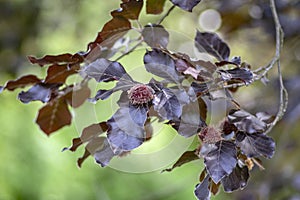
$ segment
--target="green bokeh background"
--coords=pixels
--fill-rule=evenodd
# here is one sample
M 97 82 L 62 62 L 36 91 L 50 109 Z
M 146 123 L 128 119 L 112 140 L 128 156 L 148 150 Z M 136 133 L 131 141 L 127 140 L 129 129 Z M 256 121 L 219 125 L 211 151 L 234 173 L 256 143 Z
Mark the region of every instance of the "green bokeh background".
M 61 152 L 62 148 L 70 145 L 71 140 L 79 134 L 74 124 L 48 137 L 44 135 L 34 121 L 38 110 L 42 104 L 38 102 L 34 102 L 24 105 L 16 99 L 17 93 L 4 91 L 0 97 L 0 200 L 21 200 L 25 199 L 62 200 L 70 199 L 79 200 L 83 199 L 112 200 L 121 199 L 156 200 L 168 200 L 195 199 L 193 195 L 194 186 L 198 183 L 198 177 L 203 168 L 202 161 L 194 161 L 169 173 L 160 173 L 160 171 L 138 174 L 121 172 L 108 167 L 102 168 L 94 163 L 93 159 L 89 158 L 80 170 L 76 164 L 76 160 L 83 153 L 82 149 L 75 153 Z M 109 11 L 119 7 L 119 1 L 75 0 L 14 0 L 10 1 L 0 0 L 0 9 L 1 13 L 0 26 L 1 45 L 0 50 L 0 85 L 23 74 L 34 73 L 41 77 L 46 74 L 45 69 L 31 65 L 26 59 L 26 55 L 42 56 L 46 54 L 74 53 L 80 50 L 85 50 L 88 42 L 92 41 L 104 23 L 110 19 Z M 228 34 L 224 36 L 232 48 L 233 55 L 240 55 L 254 66 L 261 66 L 267 63 L 274 51 L 274 43 L 270 36 L 264 34 L 262 30 L 258 28 L 240 30 L 232 36 Z M 201 9 L 197 7 L 194 15 L 177 9 L 164 22 L 165 27 L 180 33 L 184 31 L 187 37 L 194 38 L 195 28 L 201 29 L 197 21 L 199 13 L 204 9 L 211 6 L 204 1 Z M 257 83 L 255 85 L 241 91 L 237 96 L 246 107 L 253 108 L 253 101 L 248 100 L 255 98 L 258 105 L 264 105 L 264 100 L 259 100 L 263 84 Z M 282 165 L 283 159 L 275 156 L 274 160 L 266 161 L 266 168 L 273 166 L 278 166 L 274 173 L 279 174 L 290 164 Z M 141 53 L 136 53 L 136 59 L 126 58 L 121 61 L 128 70 L 132 66 L 138 66 L 142 61 Z M 146 16 L 143 9 L 141 24 L 158 20 L 157 16 Z M 298 194 L 292 188 L 283 191 L 277 199 L 282 199 L 292 194 Z M 289 163 L 293 166 L 293 173 L 298 172 L 299 166 L 297 159 L 291 156 Z M 249 184 L 254 184 L 257 176 L 262 176 L 269 171 L 260 172 L 256 168 Z M 273 91 L 267 90 L 274 96 L 267 101 L 276 106 L 277 98 Z M 221 193 L 215 199 L 233 199 L 233 196 Z M 279 139 L 280 131 L 286 130 L 286 126 L 281 125 L 274 134 Z M 105 110 L 104 106 L 98 109 L 106 115 L 112 114 L 112 110 Z M 292 130 L 288 129 L 292 136 L 297 129 L 294 124 Z M 286 147 L 279 142 L 278 153 Z M 285 49 L 285 55 L 290 56 L 291 49 Z M 286 71 L 287 76 L 299 70 Z M 284 61 L 286 65 L 294 65 L 294 63 Z M 298 38 L 290 42 L 293 48 L 293 41 L 299 42 Z M 171 4 L 167 2 L 165 6 L 170 8 Z M 261 47 L 271 49 L 265 52 Z M 299 148 L 298 142 L 296 142 L 297 152 Z M 255 35 L 261 35 L 257 39 Z

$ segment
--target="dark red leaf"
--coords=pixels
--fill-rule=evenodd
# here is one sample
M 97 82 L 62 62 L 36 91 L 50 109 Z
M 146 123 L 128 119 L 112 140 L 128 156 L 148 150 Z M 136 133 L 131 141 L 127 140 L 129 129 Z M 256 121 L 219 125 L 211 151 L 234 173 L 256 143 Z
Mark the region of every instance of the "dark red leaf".
M 198 200 L 210 200 L 211 192 L 210 194 L 209 183 L 210 183 L 209 179 L 209 175 L 207 175 L 204 180 L 200 183 L 196 185 L 194 192 L 194 193 Z
M 47 71 L 47 75 L 44 82 L 47 83 L 65 83 L 66 80 L 70 75 L 78 73 L 78 71 L 80 68 L 80 66 L 78 65 L 74 65 L 70 67 L 67 64 L 63 65 L 54 64 L 54 65 L 49 66 L 48 70 Z
M 53 93 L 54 94 L 57 93 L 58 87 L 59 89 L 60 84 L 48 84 L 40 83 L 31 87 L 28 91 L 24 92 L 25 91 L 20 92 L 18 96 L 19 100 L 24 103 L 28 103 L 32 101 L 40 101 L 44 103 L 50 101 Z
M 90 96 L 91 92 L 88 86 L 86 85 L 80 87 L 76 86 L 75 87 L 71 86 L 69 87 L 74 89 L 65 95 L 65 99 L 68 103 L 70 105 L 74 108 L 77 108 L 83 104 Z
M 201 32 L 197 31 L 195 39 L 195 45 L 199 51 L 200 52 L 204 52 L 210 54 L 218 59 L 219 61 L 228 60 L 230 54 L 230 50 L 228 46 L 217 34 L 213 33 L 205 32 Z
M 118 62 L 114 61 L 110 61 L 106 59 L 102 58 L 100 58 L 86 66 L 84 70 L 84 71 L 90 78 L 94 78 L 97 82 L 103 82 L 101 81 L 107 82 L 116 80 L 125 79 L 131 81 L 132 81 L 131 77 L 129 76 L 122 65 Z
M 43 131 L 48 135 L 49 135 L 63 127 L 71 124 L 71 121 L 72 117 L 67 104 L 63 98 L 59 98 L 61 99 L 56 99 L 50 102 L 42 108 L 40 109 L 37 117 L 36 122 Z
M 120 17 L 115 17 L 106 23 L 102 29 L 98 34 L 97 38 L 92 42 L 88 44 L 88 52 L 85 56 L 89 55 L 92 51 L 92 50 L 100 45 L 104 47 L 108 47 L 108 48 L 112 47 L 115 42 L 120 38 L 127 33 L 127 31 L 131 29 L 131 25 L 127 18 Z M 105 41 L 109 39 L 109 41 L 107 42 Z
M 82 157 L 77 160 L 77 163 L 80 168 L 82 164 L 86 159 L 87 158 L 91 155 L 94 155 L 96 152 L 97 151 L 102 149 L 104 145 L 104 143 L 106 140 L 106 138 L 104 137 L 99 137 L 95 138 L 88 143 L 85 148 L 85 151 Z
M 237 163 L 237 151 L 234 142 L 222 140 L 214 144 L 203 144 L 201 148 L 201 154 L 204 158 L 204 163 L 206 167 L 208 173 L 212 179 L 215 183 L 219 183 L 220 180 L 231 173 L 235 167 Z
M 191 12 L 192 12 L 192 10 L 197 4 L 201 2 L 201 0 L 171 0 L 172 3 L 177 6 L 184 10 Z
M 248 179 L 249 179 L 249 171 L 247 167 L 246 166 L 242 168 L 241 168 L 237 165 L 233 171 L 232 172 L 232 173 L 222 179 L 221 182 L 223 186 L 225 192 L 232 192 L 235 190 L 242 189 L 245 187 L 246 187 Z
M 149 14 L 159 14 L 163 12 L 164 5 L 166 0 L 147 0 L 146 3 L 146 13 Z
M 221 184 L 221 182 L 217 183 L 217 184 L 212 181 L 211 180 L 210 190 L 213 195 L 216 195 L 219 191 L 219 187 Z
M 127 19 L 131 19 L 134 20 L 138 19 L 140 12 L 143 6 L 143 0 L 125 0 L 127 1 L 123 1 L 123 3 L 119 6 L 122 7 L 118 9 L 111 12 L 111 15 L 114 17 L 123 17 Z
M 169 34 L 164 28 L 162 25 L 150 24 L 149 24 L 145 26 L 142 32 L 142 37 L 143 35 L 144 40 L 149 46 L 153 48 L 158 47 L 162 47 L 166 48 L 168 44 L 169 40 Z
M 82 133 L 80 137 L 82 141 L 82 142 L 86 142 L 98 136 L 106 131 L 107 131 L 108 127 L 106 123 L 107 122 L 100 122 L 102 123 L 93 124 L 83 129 Z
M 44 65 L 51 64 L 56 64 L 61 63 L 59 64 L 68 63 L 79 63 L 83 61 L 83 58 L 80 56 L 76 54 L 77 55 L 73 55 L 68 53 L 67 54 L 55 55 L 47 55 L 41 58 L 36 58 L 32 56 L 28 56 L 29 61 L 33 64 L 39 64 L 42 68 Z
M 33 85 L 34 84 L 39 83 L 42 81 L 34 75 L 27 75 L 22 77 L 21 77 L 16 80 L 14 80 L 8 81 L 4 87 L 4 89 L 6 89 L 12 91 L 18 88 L 23 88 L 29 85 Z
M 182 166 L 182 165 L 195 160 L 199 159 L 200 158 L 196 155 L 195 150 L 193 151 L 188 151 L 184 152 L 172 167 L 167 169 L 164 169 L 162 172 L 166 171 L 169 172 L 173 170 L 174 168 Z
M 72 146 L 71 147 L 67 147 L 63 148 L 62 152 L 63 151 L 64 151 L 68 150 L 73 151 L 73 152 L 77 150 L 77 148 L 83 144 L 82 140 L 80 139 L 82 138 L 74 138 L 72 141 Z

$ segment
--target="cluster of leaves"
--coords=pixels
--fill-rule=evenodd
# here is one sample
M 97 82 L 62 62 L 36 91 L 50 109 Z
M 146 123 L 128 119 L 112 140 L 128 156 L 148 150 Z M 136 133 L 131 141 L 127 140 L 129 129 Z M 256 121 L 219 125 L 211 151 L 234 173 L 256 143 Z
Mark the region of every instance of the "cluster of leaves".
M 275 143 L 270 137 L 264 134 L 272 118 L 263 113 L 257 113 L 255 116 L 240 108 L 230 95 L 237 90 L 228 86 L 238 83 L 246 85 L 251 84 L 254 80 L 254 75 L 248 64 L 241 62 L 241 57 L 234 57 L 230 60 L 230 48 L 219 36 L 214 33 L 196 31 L 194 43 L 197 49 L 216 58 L 216 63 L 191 58 L 187 55 L 179 52 L 172 52 L 168 50 L 169 34 L 161 24 L 149 24 L 141 28 L 141 42 L 145 43 L 150 47 L 145 52 L 143 59 L 145 70 L 159 78 L 153 78 L 147 83 L 140 83 L 132 79 L 120 62 L 111 59 L 119 50 L 113 45 L 118 41 L 122 40 L 131 27 L 131 20 L 138 20 L 143 4 L 143 0 L 123 0 L 120 9 L 111 12 L 112 19 L 105 24 L 94 41 L 89 43 L 86 51 L 73 54 L 63 54 L 54 56 L 48 55 L 41 58 L 29 57 L 30 62 L 42 66 L 47 66 L 47 75 L 43 80 L 33 75 L 26 75 L 16 80 L 8 81 L 0 90 L 11 90 L 32 86 L 26 91 L 20 92 L 18 96 L 21 102 L 41 101 L 45 105 L 39 110 L 36 122 L 44 132 L 48 135 L 67 125 L 71 124 L 72 115 L 69 111 L 70 107 L 77 108 L 88 99 L 93 102 L 99 102 L 110 97 L 115 91 L 121 91 L 120 98 L 117 103 L 119 107 L 115 113 L 106 121 L 93 124 L 85 128 L 79 137 L 73 139 L 72 146 L 63 150 L 76 151 L 78 147 L 85 144 L 85 151 L 82 157 L 78 159 L 79 167 L 91 154 L 102 167 L 107 166 L 113 157 L 124 155 L 138 147 L 152 137 L 151 120 L 156 119 L 172 127 L 183 137 L 197 136 L 199 140 L 199 147 L 193 151 L 185 152 L 173 166 L 165 171 L 169 171 L 190 161 L 203 158 L 205 167 L 200 177 L 200 182 L 195 189 L 195 194 L 198 199 L 209 199 L 211 193 L 216 194 L 220 185 L 223 185 L 224 191 L 229 192 L 245 187 L 249 178 L 249 172 L 255 163 L 260 166 L 258 157 L 263 156 L 269 159 L 274 155 Z M 213 91 L 222 90 L 226 91 L 226 96 L 236 108 L 229 111 L 222 124 L 218 128 L 206 124 L 207 104 L 204 98 L 214 101 Z M 98 82 L 116 82 L 115 86 L 110 89 L 100 89 L 94 97 L 90 97 L 91 93 L 87 83 L 91 80 Z M 165 0 L 158 1 L 146 0 L 146 14 L 159 14 L 163 12 Z M 173 5 L 190 12 L 201 0 L 170 0 Z M 81 82 L 67 86 L 66 81 L 68 77 L 75 74 L 83 77 Z

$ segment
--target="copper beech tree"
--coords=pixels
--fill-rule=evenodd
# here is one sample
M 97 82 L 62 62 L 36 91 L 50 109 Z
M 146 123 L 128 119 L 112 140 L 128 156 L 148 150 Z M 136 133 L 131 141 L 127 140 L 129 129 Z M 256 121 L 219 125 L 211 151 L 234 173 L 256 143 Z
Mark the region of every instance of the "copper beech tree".
M 122 0 L 120 8 L 111 12 L 112 19 L 106 22 L 94 41 L 89 43 L 86 50 L 74 54 L 68 53 L 57 55 L 47 55 L 41 58 L 29 56 L 29 61 L 47 69 L 46 77 L 40 78 L 34 75 L 25 75 L 15 80 L 9 81 L 0 89 L 12 91 L 19 88 L 28 88 L 18 94 L 18 99 L 22 102 L 40 101 L 44 104 L 38 111 L 36 122 L 45 134 L 50 135 L 62 128 L 71 124 L 72 116 L 70 109 L 77 108 L 87 101 L 101 104 L 102 100 L 110 98 L 113 93 L 119 92 L 118 109 L 109 119 L 93 124 L 85 128 L 79 137 L 73 139 L 71 147 L 63 150 L 75 151 L 82 146 L 85 150 L 84 155 L 77 160 L 80 167 L 87 157 L 93 156 L 96 162 L 103 167 L 109 165 L 111 159 L 128 153 L 151 139 L 153 132 L 148 128 L 154 120 L 171 127 L 183 137 L 197 137 L 199 142 L 198 148 L 192 151 L 185 152 L 173 166 L 163 171 L 171 171 L 175 168 L 191 161 L 199 159 L 204 161 L 204 169 L 199 168 L 200 177 L 199 182 L 195 187 L 194 192 L 197 199 L 209 199 L 212 194 L 216 195 L 221 185 L 226 193 L 245 188 L 254 165 L 261 167 L 260 157 L 272 158 L 275 151 L 275 142 L 268 134 L 284 114 L 287 104 L 287 94 L 282 81 L 280 65 L 280 53 L 283 35 L 273 0 L 269 0 L 276 31 L 276 51 L 274 56 L 267 66 L 253 69 L 238 56 L 231 55 L 230 46 L 214 32 L 201 32 L 195 29 L 194 44 L 198 51 L 214 57 L 213 62 L 192 58 L 187 54 L 180 52 L 175 52 L 168 49 L 169 37 L 170 33 L 160 24 L 175 9 L 182 9 L 188 12 L 192 12 L 193 8 L 205 3 L 200 0 L 173 0 L 169 2 L 164 0 Z M 275 116 L 270 116 L 263 111 L 256 113 L 250 113 L 244 109 L 232 95 L 240 87 L 245 87 L 265 77 L 270 69 L 275 66 L 278 68 L 278 74 L 280 85 L 280 106 Z M 140 58 L 133 58 L 143 60 L 146 71 L 154 76 L 147 84 L 135 81 L 119 61 L 124 56 L 130 57 L 132 51 L 144 44 L 144 56 Z M 218 126 L 209 124 L 206 119 L 207 113 L 207 100 L 214 101 L 219 98 L 213 95 L 218 91 L 223 91 L 223 97 L 228 104 L 224 118 Z M 138 19 L 144 3 L 146 14 L 161 15 L 159 21 L 142 26 Z M 114 88 L 106 89 L 101 89 L 92 97 L 88 84 L 91 80 L 99 83 L 115 82 Z M 130 38 L 130 44 L 124 53 L 124 48 L 116 47 L 116 43 L 123 40 L 131 30 L 137 30 L 138 38 Z M 65 82 L 69 76 L 78 76 L 80 81 L 70 85 Z M 193 109 L 193 105 L 197 105 L 198 109 Z M 164 12 L 164 7 L 170 8 Z

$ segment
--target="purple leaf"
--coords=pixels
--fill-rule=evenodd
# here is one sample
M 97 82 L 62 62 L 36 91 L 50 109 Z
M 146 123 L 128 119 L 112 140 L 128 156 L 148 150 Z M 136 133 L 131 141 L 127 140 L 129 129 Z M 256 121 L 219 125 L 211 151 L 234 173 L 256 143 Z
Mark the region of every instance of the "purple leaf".
M 211 192 L 210 194 L 209 183 L 209 175 L 207 175 L 204 180 L 200 183 L 196 185 L 194 192 L 194 193 L 198 200 L 210 200 Z
M 162 47 L 166 48 L 168 44 L 169 40 L 169 34 L 164 28 L 162 25 L 150 24 L 145 26 L 142 32 L 142 37 L 143 35 L 144 40 L 149 46 L 153 48 L 158 47 Z
M 144 57 L 144 63 L 147 71 L 153 74 L 163 78 L 171 82 L 176 83 L 180 82 L 183 78 L 175 69 L 175 63 L 173 59 L 168 55 L 157 49 L 153 49 L 153 51 L 147 51 Z
M 170 123 L 175 130 L 181 135 L 185 137 L 190 137 L 199 133 L 201 129 L 202 128 L 206 126 L 206 124 L 205 122 L 199 114 L 201 108 L 199 108 L 198 103 L 198 102 L 195 103 L 191 103 L 184 106 L 183 107 L 182 115 L 181 115 L 180 119 L 175 120 L 177 119 L 171 121 Z
M 204 163 L 208 172 L 212 179 L 215 183 L 219 183 L 220 180 L 231 173 L 235 167 L 237 163 L 237 151 L 234 142 L 222 140 L 214 144 L 203 144 L 202 148 L 201 149 L 201 153 L 204 157 Z
M 162 118 L 170 120 L 177 119 L 181 116 L 182 112 L 182 108 L 185 104 L 189 103 L 189 97 L 185 91 L 177 89 L 178 90 L 172 90 L 167 88 L 163 88 L 162 90 L 156 93 L 154 98 L 153 101 L 154 106 L 154 110 L 158 112 L 158 113 Z
M 217 71 L 221 74 L 222 79 L 225 81 L 240 81 L 244 82 L 247 85 L 253 82 L 253 74 L 249 69 L 245 68 L 233 68 L 235 69 L 225 70 L 221 70 Z
M 205 32 L 201 32 L 197 31 L 195 39 L 195 45 L 199 51 L 200 52 L 205 52 L 212 55 L 212 56 L 216 57 L 219 61 L 228 60 L 230 54 L 230 50 L 227 44 L 221 39 L 220 39 L 218 35 L 214 33 Z
M 241 131 L 246 132 L 252 134 L 250 133 L 262 132 L 266 130 L 267 126 L 267 125 L 265 122 L 253 115 L 244 110 L 231 110 L 228 116 L 229 122 L 235 125 L 239 131 Z
M 107 139 L 105 138 L 103 141 L 101 148 L 101 149 L 96 150 L 96 152 L 94 154 L 94 158 L 97 163 L 101 165 L 101 167 L 104 167 L 108 165 L 110 161 L 115 155 L 109 144 Z
M 221 182 L 223 186 L 225 192 L 232 192 L 235 190 L 242 189 L 245 187 L 246 187 L 248 179 L 249 179 L 249 171 L 247 167 L 246 166 L 242 168 L 241 168 L 237 165 L 232 172 L 232 173 L 222 179 Z
M 108 60 L 103 58 L 100 58 L 86 66 L 84 70 L 84 71 L 90 78 L 94 78 L 97 82 L 107 82 L 116 80 L 125 79 L 131 81 L 132 81 L 131 77 L 128 75 L 123 67 L 119 62 L 111 61 Z
M 177 6 L 184 10 L 191 12 L 192 12 L 192 10 L 197 4 L 201 2 L 201 0 L 171 0 L 172 3 Z
M 19 93 L 18 97 L 20 101 L 24 103 L 28 103 L 32 101 L 40 101 L 44 103 L 50 101 L 52 93 L 53 92 L 57 90 L 60 85 L 61 84 L 45 84 L 41 83 L 33 86 L 27 91 L 25 92 L 23 91 Z
M 266 135 L 261 133 L 255 133 L 251 134 L 240 132 L 238 132 L 236 136 L 236 140 L 237 146 L 239 146 L 240 147 L 242 152 L 248 157 L 254 157 L 263 156 L 267 158 L 271 158 L 274 155 L 275 151 L 275 143 L 273 139 Z

